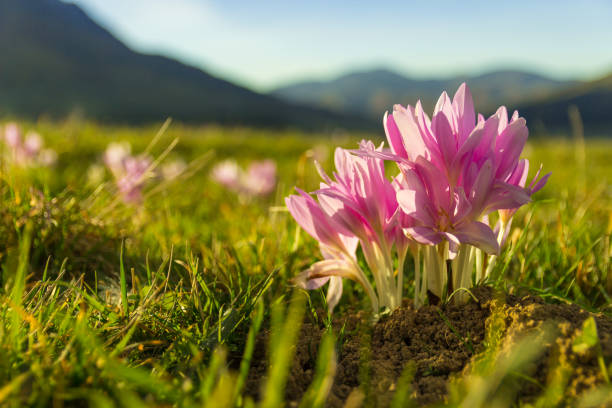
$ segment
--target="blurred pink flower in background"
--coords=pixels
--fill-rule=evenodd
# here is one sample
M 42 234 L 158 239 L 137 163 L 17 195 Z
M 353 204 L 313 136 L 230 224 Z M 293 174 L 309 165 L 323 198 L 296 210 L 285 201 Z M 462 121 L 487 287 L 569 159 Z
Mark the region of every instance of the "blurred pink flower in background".
M 115 178 L 116 183 L 118 190 L 125 202 L 135 204 L 141 203 L 143 198 L 142 193 L 143 188 L 153 175 L 150 169 L 152 162 L 151 158 L 145 155 L 135 156 L 131 156 L 131 148 L 129 144 L 125 143 L 112 143 L 107 147 L 103 158 L 104 162 Z
M 52 149 L 49 148 L 41 150 L 38 156 L 38 161 L 41 165 L 49 167 L 50 166 L 54 165 L 57 161 L 57 153 Z
M 9 123 L 4 126 L 3 140 L 9 151 L 9 158 L 11 162 L 19 166 L 25 167 L 30 166 L 49 166 L 54 165 L 57 159 L 57 155 L 55 151 L 48 148 L 44 149 L 44 143 L 42 137 L 37 133 L 33 131 L 28 132 L 24 138 L 21 130 L 18 124 L 14 123 Z
M 43 146 L 43 142 L 41 136 L 37 133 L 33 132 L 29 132 L 26 136 L 25 140 L 23 144 L 23 148 L 26 154 L 33 157 L 37 155 L 41 150 Z
M 117 179 L 117 184 L 119 191 L 127 202 L 137 203 L 142 201 L 142 191 L 147 179 L 147 171 L 151 164 L 151 160 L 147 157 L 127 157 L 124 161 L 125 174 L 121 178 Z
M 276 163 L 271 160 L 264 160 L 251 163 L 248 167 L 242 183 L 243 190 L 245 190 L 249 195 L 260 196 L 265 196 L 271 194 L 275 189 L 277 181 L 277 172 Z
M 235 161 L 231 160 L 225 160 L 215 165 L 212 170 L 211 177 L 218 183 L 231 190 L 236 191 L 238 190 L 240 183 L 241 173 L 241 169 Z
M 4 140 L 8 147 L 17 148 L 21 143 L 22 135 L 21 130 L 16 123 L 9 123 L 5 125 L 4 132 Z
M 161 175 L 164 180 L 173 180 L 180 176 L 180 175 L 184 173 L 188 166 L 182 159 L 176 159 L 167 163 L 166 163 L 161 166 Z
M 234 160 L 229 159 L 216 164 L 213 168 L 211 174 L 212 179 L 229 190 L 248 197 L 259 196 L 266 196 L 270 194 L 275 190 L 277 182 L 277 172 L 276 163 L 272 160 L 255 161 L 249 165 L 246 171 L 242 170 Z
M 115 177 L 120 178 L 124 171 L 124 163 L 125 159 L 131 156 L 131 147 L 129 143 L 125 142 L 117 143 L 118 142 L 113 142 L 108 145 L 103 157 L 103 161 L 107 167 Z

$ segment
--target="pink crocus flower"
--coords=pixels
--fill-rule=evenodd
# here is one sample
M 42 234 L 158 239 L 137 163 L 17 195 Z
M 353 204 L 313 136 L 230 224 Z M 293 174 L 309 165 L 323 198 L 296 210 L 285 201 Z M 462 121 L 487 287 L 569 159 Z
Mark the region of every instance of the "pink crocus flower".
M 129 143 L 125 142 L 120 143 L 112 142 L 107 147 L 104 154 L 103 159 L 105 164 L 111 172 L 116 178 L 120 178 L 124 172 L 124 160 L 131 156 L 131 147 Z
M 41 151 L 43 146 L 43 142 L 42 138 L 38 133 L 34 132 L 29 132 L 26 136 L 25 140 L 23 144 L 23 149 L 26 154 L 30 157 L 34 157 L 38 155 Z
M 216 182 L 231 190 L 237 190 L 240 183 L 240 177 L 241 169 L 235 161 L 231 160 L 226 160 L 221 162 L 214 166 L 212 171 L 211 176 Z
M 443 300 L 457 293 L 456 299 L 460 302 L 468 298 L 463 290 L 471 287 L 474 265 L 477 280 L 483 278 L 484 253 L 489 254 L 490 268 L 498 254 L 513 215 L 518 208 L 531 200 L 531 196 L 545 185 L 549 175 L 540 178 L 540 170 L 527 187 L 528 160 L 519 158 L 529 134 L 524 120 L 515 111 L 510 118 L 504 106 L 486 120 L 482 115 L 476 116 L 470 90 L 462 83 L 452 100 L 443 92 L 430 119 L 418 101 L 414 108 L 396 105 L 392 113 L 384 116 L 384 127 L 390 147 L 390 152 L 364 141 L 356 151 L 337 149 L 335 153 L 335 171 L 332 179 L 319 168 L 323 181 L 319 189 L 313 193 L 317 200 L 305 193 L 287 198 L 287 206 L 297 222 L 319 242 L 324 259 L 301 274 L 299 280 L 305 288 L 314 288 L 330 281 L 329 298 L 339 298 L 341 284 L 335 278 L 347 277 L 362 283 L 377 313 L 377 306 L 393 309 L 401 304 L 402 272 L 406 250 L 410 248 L 415 261 L 415 305 L 421 305 L 428 292 Z M 370 286 L 354 260 L 354 250 L 348 250 L 341 236 L 358 240 L 375 283 Z M 384 160 L 392 160 L 398 163 L 400 174 L 390 181 L 385 175 Z M 500 225 L 494 232 L 488 224 L 489 213 L 499 211 Z M 399 266 L 396 280 L 393 272 L 395 250 Z
M 529 163 L 519 158 L 529 134 L 524 120 L 516 112 L 509 118 L 505 107 L 500 107 L 495 114 L 486 119 L 481 115 L 476 116 L 469 87 L 462 83 L 452 100 L 444 91 L 436 104 L 431 120 L 418 101 L 414 107 L 396 105 L 392 113 L 384 116 L 383 123 L 391 151 L 369 151 L 362 149 L 355 154 L 396 161 L 403 175 L 397 184 L 397 199 L 405 216 L 401 220 L 404 232 L 420 244 L 439 247 L 436 251 L 423 251 L 426 255 L 425 263 L 436 268 L 442 277 L 436 281 L 435 295 L 442 297 L 444 292 L 447 259 L 453 259 L 453 289 L 465 287 L 471 280 L 466 277 L 472 265 L 472 256 L 466 246 L 477 248 L 495 257 L 500 250 L 499 230 L 493 231 L 485 221 L 491 212 L 500 211 L 500 219 L 511 216 L 516 209 L 530 201 L 531 195 L 544 186 L 549 175 L 539 178 L 539 171 L 528 189 L 525 185 Z
M 363 241 L 375 241 L 381 244 L 391 237 L 394 231 L 394 226 L 389 222 L 397 210 L 396 194 L 392 184 L 385 176 L 384 162 L 379 159 L 365 156 L 361 157 L 353 155 L 347 150 L 339 148 L 335 150 L 335 180 L 333 180 L 318 166 L 320 174 L 324 181 L 317 193 L 322 206 L 328 215 L 333 219 L 346 231 L 350 231 L 356 235 Z M 372 152 L 382 150 L 382 146 L 375 150 L 372 142 L 361 141 L 359 150 Z
M 20 166 L 27 166 L 36 165 L 49 166 L 55 163 L 57 155 L 52 149 L 43 149 L 44 143 L 42 137 L 37 133 L 33 131 L 28 132 L 24 140 L 20 127 L 15 123 L 8 123 L 4 129 L 4 141 L 10 152 L 10 158 L 12 162 Z
M 145 184 L 147 177 L 147 172 L 151 165 L 151 160 L 147 157 L 129 157 L 125 159 L 124 166 L 124 174 L 117 181 L 117 187 L 126 202 L 133 203 L 140 203 L 142 200 L 142 190 Z
M 391 115 L 385 115 L 384 124 L 391 151 L 383 156 L 398 162 L 404 175 L 404 189 L 398 192 L 398 202 L 411 221 L 404 231 L 421 244 L 440 246 L 447 241 L 448 254 L 443 250 L 425 252 L 433 257 L 440 256 L 441 260 L 429 261 L 430 265 L 440 265 L 438 272 L 446 276 L 446 258 L 453 259 L 460 253 L 460 257 L 453 262 L 453 290 L 470 286 L 472 256 L 468 249 L 461 249 L 468 244 L 492 255 L 498 254 L 501 241 L 488 224 L 483 222 L 491 212 L 498 210 L 509 214 L 528 202 L 533 193 L 543 187 L 548 177 L 537 180 L 539 172 L 529 188 L 525 188 L 527 162 L 519 159 L 528 135 L 526 121 L 515 113 L 509 118 L 505 107 L 500 107 L 494 115 L 486 119 L 481 115 L 476 119 L 472 98 L 468 87 L 462 83 L 452 101 L 445 92 L 438 99 L 431 121 L 418 102 L 415 108 L 396 106 Z M 436 282 L 435 294 L 443 297 L 444 276 Z
M 22 135 L 20 127 L 15 123 L 12 122 L 5 125 L 4 132 L 4 140 L 8 147 L 16 148 L 21 145 Z
M 539 178 L 542 169 L 541 165 L 527 188 L 526 186 L 529 168 L 529 161 L 526 159 L 522 159 L 507 180 L 509 184 L 525 189 L 526 193 L 530 197 L 544 187 L 551 173 L 549 173 L 541 178 Z M 499 219 L 494 229 L 496 235 L 500 246 L 504 244 L 510 230 L 512 223 L 512 219 L 519 207 L 507 209 L 498 209 Z
M 495 236 L 489 226 L 472 217 L 472 206 L 461 186 L 452 190 L 447 180 L 440 171 L 423 157 L 419 157 L 411 169 L 404 171 L 401 187 L 397 194 L 397 200 L 402 210 L 409 218 L 411 224 L 403 230 L 419 243 L 429 245 L 436 245 L 445 240 L 449 241 L 452 252 L 456 252 L 456 248 L 462 243 L 469 244 L 480 248 L 489 253 L 499 253 L 499 247 Z
M 277 170 L 276 163 L 270 159 L 251 163 L 247 169 L 243 182 L 243 189 L 247 191 L 248 194 L 256 196 L 265 196 L 270 194 L 275 190 L 277 182 Z
M 384 123 L 392 153 L 391 158 L 403 164 L 406 173 L 415 172 L 415 163 L 419 162 L 417 176 L 431 189 L 436 185 L 436 189 L 428 190 L 430 198 L 436 198 L 439 211 L 434 220 L 440 233 L 446 233 L 449 226 L 455 227 L 457 214 L 470 222 L 459 225 L 482 229 L 480 224 L 473 224 L 492 211 L 518 208 L 530 200 L 530 191 L 517 183 L 517 175 L 526 164 L 518 159 L 525 144 L 528 133 L 524 119 L 519 117 L 516 111 L 509 120 L 505 107 L 499 108 L 497 112 L 486 120 L 480 115 L 477 122 L 469 88 L 462 83 L 452 101 L 444 91 L 438 101 L 431 121 L 418 102 L 415 108 L 395 106 L 393 113 L 385 116 Z M 487 238 L 480 239 L 477 246 L 492 254 L 499 249 L 489 242 L 491 234 L 487 233 Z M 417 204 L 408 202 L 411 197 L 416 197 L 415 192 L 402 194 L 403 207 L 410 209 Z M 463 236 L 467 243 L 474 244 L 471 233 Z M 446 235 L 450 243 L 456 243 L 456 235 Z M 546 182 L 546 177 L 536 183 L 540 189 Z M 460 211 L 460 213 L 451 214 L 447 211 Z M 455 218 L 455 222 L 450 222 L 450 218 Z
M 246 197 L 253 197 L 257 196 L 261 197 L 269 195 L 275 190 L 277 182 L 277 174 L 276 163 L 271 160 L 256 161 L 251 163 L 245 173 L 234 160 L 226 160 L 215 165 L 212 171 L 211 176 L 216 182 L 222 185 L 227 189 Z
M 373 304 L 373 308 L 377 309 L 377 300 L 372 288 L 355 259 L 355 253 L 358 243 L 358 238 L 353 235 L 346 235 L 339 232 L 339 227 L 321 208 L 319 204 L 308 194 L 297 188 L 298 194 L 287 197 L 285 201 L 289 211 L 300 226 L 310 235 L 318 241 L 324 260 L 317 262 L 299 275 L 295 280 L 298 285 L 309 290 L 316 289 L 329 282 L 327 294 L 327 302 L 330 313 L 337 304 L 342 294 L 342 278 L 345 277 L 359 282 L 369 294 Z
M 401 302 L 403 261 L 408 245 L 406 237 L 401 234 L 395 188 L 393 183 L 386 178 L 383 160 L 365 155 L 355 156 L 345 149 L 337 148 L 335 154 L 336 171 L 331 179 L 319 166 L 319 171 L 323 180 L 320 189 L 314 192 L 318 199 L 318 203 L 311 197 L 306 201 L 309 205 L 309 213 L 317 216 L 304 217 L 305 211 L 295 211 L 295 201 L 299 198 L 306 200 L 304 193 L 299 197 L 292 196 L 287 199 L 287 206 L 298 223 L 316 239 L 320 242 L 323 254 L 327 259 L 323 264 L 317 263 L 300 276 L 315 280 L 322 275 L 320 267 L 324 266 L 325 273 L 338 277 L 347 277 L 361 283 L 370 297 L 375 313 L 378 313 L 378 307 L 397 308 Z M 376 292 L 354 262 L 348 262 L 346 255 L 343 251 L 328 251 L 331 241 L 336 242 L 339 235 L 358 239 L 376 285 Z M 322 235 L 303 220 L 325 220 L 322 229 L 326 234 Z M 359 145 L 361 149 L 371 151 L 381 151 L 382 147 L 376 149 L 372 142 L 364 142 Z M 395 277 L 393 259 L 394 250 L 398 253 L 400 264 L 397 278 Z
M 104 162 L 115 178 L 118 191 L 125 202 L 135 204 L 141 203 L 143 198 L 142 193 L 143 188 L 152 175 L 150 171 L 152 160 L 147 155 L 135 156 L 131 156 L 131 149 L 129 143 L 111 143 L 107 148 L 104 155 Z

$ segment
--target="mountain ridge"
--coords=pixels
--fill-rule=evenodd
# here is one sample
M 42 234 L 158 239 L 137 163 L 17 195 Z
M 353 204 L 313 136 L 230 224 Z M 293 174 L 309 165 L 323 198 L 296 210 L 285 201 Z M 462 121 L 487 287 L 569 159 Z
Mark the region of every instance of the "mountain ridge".
M 341 112 L 350 112 L 366 114 L 372 117 L 377 117 L 397 103 L 406 104 L 414 104 L 419 98 L 427 108 L 432 108 L 443 89 L 452 94 L 462 82 L 467 82 L 471 89 L 478 109 L 484 112 L 492 112 L 495 107 L 503 104 L 512 106 L 524 100 L 546 95 L 558 89 L 574 86 L 580 82 L 553 79 L 531 71 L 506 69 L 492 71 L 470 75 L 460 75 L 444 78 L 414 79 L 387 68 L 377 68 L 370 70 L 362 70 L 350 72 L 328 80 L 312 81 L 300 81 L 276 88 L 269 93 L 293 102 L 305 103 Z
M 561 90 L 524 103 L 517 106 L 518 111 L 530 120 L 544 132 L 551 131 L 567 130 L 570 126 L 570 121 L 568 111 L 571 107 L 577 108 L 587 133 L 601 136 L 612 137 L 610 129 L 612 125 L 612 73 L 601 78 Z
M 32 117 L 43 115 L 62 117 L 81 110 L 87 118 L 105 121 L 136 123 L 160 121 L 169 116 L 188 122 L 211 122 L 228 124 L 316 129 L 343 127 L 351 128 L 368 127 L 374 123 L 350 114 L 329 112 L 323 109 L 284 101 L 273 96 L 260 94 L 209 74 L 200 69 L 163 56 L 138 53 L 132 50 L 120 41 L 108 30 L 98 24 L 76 5 L 53 0 L 0 0 L 0 7 L 0 82 L 0 111 L 5 115 Z

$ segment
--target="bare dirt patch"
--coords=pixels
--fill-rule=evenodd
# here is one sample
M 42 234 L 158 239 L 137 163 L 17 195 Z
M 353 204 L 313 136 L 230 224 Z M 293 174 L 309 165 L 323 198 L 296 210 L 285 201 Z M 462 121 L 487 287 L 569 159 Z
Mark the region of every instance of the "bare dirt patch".
M 412 396 L 420 406 L 442 401 L 447 396 L 450 376 L 466 370 L 473 357 L 483 351 L 487 320 L 495 306 L 497 314 L 502 313 L 506 322 L 505 335 L 508 339 L 517 338 L 547 322 L 557 329 L 558 335 L 549 343 L 530 374 L 535 381 L 522 381 L 517 398 L 524 402 L 530 401 L 542 392 L 542 385 L 546 385 L 552 361 L 558 358 L 569 371 L 564 398 L 569 402 L 583 392 L 604 381 L 595 353 L 577 354 L 572 351 L 573 338 L 579 333 L 584 322 L 591 314 L 574 305 L 562 304 L 547 304 L 535 296 L 516 297 L 508 296 L 501 303 L 490 288 L 478 288 L 473 292 L 477 299 L 465 305 L 427 306 L 415 310 L 408 304 L 372 325 L 368 322 L 366 313 L 355 313 L 337 317 L 335 328 L 337 332 L 344 326 L 338 347 L 338 364 L 334 384 L 326 405 L 340 408 L 354 389 L 360 388 L 366 396 L 368 405 L 385 407 L 391 402 L 398 379 L 407 367 L 412 367 L 414 374 L 412 382 Z M 303 324 L 287 384 L 286 394 L 288 401 L 299 401 L 313 379 L 317 350 L 324 328 L 320 325 L 308 322 Z M 269 333 L 263 332 L 259 338 L 247 385 L 247 392 L 257 399 L 267 368 L 267 340 Z M 612 360 L 612 319 L 594 314 L 602 351 L 607 364 Z

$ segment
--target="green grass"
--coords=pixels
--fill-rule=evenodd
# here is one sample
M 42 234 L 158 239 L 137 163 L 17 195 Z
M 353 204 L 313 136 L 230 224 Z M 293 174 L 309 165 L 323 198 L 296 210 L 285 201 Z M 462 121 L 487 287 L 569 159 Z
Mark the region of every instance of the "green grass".
M 43 122 L 25 127 L 36 128 L 60 155 L 55 168 L 18 169 L 3 161 L 0 183 L 0 260 L 2 267 L 0 297 L 0 406 L 87 406 L 106 407 L 171 406 L 192 407 L 256 406 L 243 392 L 256 337 L 263 327 L 271 329 L 271 370 L 263 390 L 262 408 L 284 405 L 284 386 L 302 316 L 325 306 L 319 291 L 307 295 L 291 288 L 290 279 L 320 257 L 315 241 L 302 232 L 284 209 L 283 199 L 297 185 L 308 191 L 318 187 L 318 177 L 310 159 L 314 149 L 328 159 L 321 164 L 330 171 L 334 146 L 353 147 L 361 135 L 315 135 L 236 128 L 170 126 L 150 152 L 158 158 L 177 137 L 178 143 L 165 159 L 181 158 L 193 163 L 191 175 L 169 183 L 152 183 L 143 206 L 128 207 L 115 198 L 109 173 L 103 186 L 86 180 L 89 166 L 101 163 L 101 154 L 110 141 L 130 140 L 134 153 L 144 150 L 159 128 L 106 127 L 76 122 L 59 124 Z M 586 166 L 577 165 L 575 146 L 566 140 L 536 141 L 525 150 L 533 169 L 541 162 L 553 175 L 547 187 L 535 196 L 535 202 L 517 213 L 507 247 L 501 255 L 490 283 L 511 293 L 536 292 L 548 302 L 574 302 L 589 310 L 611 314 L 612 142 L 594 141 L 586 143 Z M 452 389 L 448 404 L 459 407 L 467 401 L 499 401 L 500 406 L 509 406 L 494 381 L 501 382 L 509 371 L 517 370 L 539 352 L 537 347 L 524 354 L 525 343 L 519 344 L 514 358 L 500 356 L 496 342 L 491 340 L 488 355 Z M 231 157 L 243 165 L 255 159 L 272 158 L 278 163 L 280 181 L 276 194 L 268 198 L 243 200 L 210 181 L 209 172 L 214 162 Z M 334 357 L 342 334 L 329 332 L 322 343 L 314 380 L 301 406 L 323 406 L 335 369 Z M 349 307 L 369 310 L 360 287 L 348 283 L 335 314 L 343 314 Z M 399 381 L 394 406 L 407 406 L 410 395 L 410 369 Z M 409 270 L 405 294 L 411 295 Z M 602 395 L 591 394 L 593 401 Z

